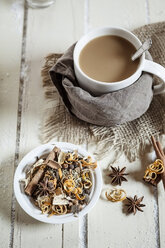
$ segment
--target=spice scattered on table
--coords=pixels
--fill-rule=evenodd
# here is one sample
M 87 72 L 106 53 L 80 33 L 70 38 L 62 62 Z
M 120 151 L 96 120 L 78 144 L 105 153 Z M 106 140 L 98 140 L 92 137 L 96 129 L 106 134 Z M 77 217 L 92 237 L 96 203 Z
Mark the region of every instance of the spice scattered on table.
M 114 188 L 116 189 L 109 190 L 105 192 L 105 194 L 106 198 L 110 201 L 115 202 L 124 201 L 122 200 L 126 199 L 126 192 L 122 189 L 118 189 Z
M 156 141 L 154 137 L 152 135 L 151 138 L 152 142 L 157 158 L 161 160 L 162 160 L 163 165 L 165 168 L 165 155 L 162 147 L 159 141 Z M 150 183 L 151 183 L 156 186 L 157 186 L 157 185 L 162 179 L 164 187 L 165 190 L 165 169 L 164 172 L 157 176 L 156 180 L 154 181 L 150 181 Z
M 88 204 L 91 191 L 93 183 L 92 182 L 92 171 L 97 167 L 97 163 L 93 161 L 90 156 L 86 157 L 79 155 L 77 151 L 71 152 L 62 152 L 59 148 L 55 147 L 54 148 L 45 159 L 37 159 L 36 163 L 34 163 L 28 171 L 26 177 L 23 181 L 25 182 L 25 193 L 30 196 L 36 206 L 39 207 L 43 214 L 54 215 L 60 215 L 70 213 L 76 214 Z
M 149 165 L 145 171 L 144 178 L 143 176 L 144 181 L 149 183 L 153 185 L 155 185 L 155 181 L 158 177 L 158 181 L 161 177 L 161 175 L 164 171 L 163 161 L 159 159 L 156 159 L 153 163 Z
M 141 208 L 146 206 L 140 202 L 144 201 L 143 200 L 144 196 L 143 196 L 139 198 L 138 199 L 137 195 L 135 195 L 134 198 L 130 197 L 126 197 L 128 201 L 128 203 L 124 205 L 127 206 L 127 212 L 129 213 L 133 212 L 134 214 L 135 215 L 137 211 L 137 210 L 143 212 L 143 210 Z
M 123 167 L 121 170 L 118 165 L 118 168 L 116 167 L 111 166 L 112 171 L 109 175 L 112 179 L 111 183 L 113 184 L 120 185 L 120 187 L 123 181 L 127 181 L 128 180 L 124 177 L 130 174 L 126 173 L 125 174 L 126 167 Z

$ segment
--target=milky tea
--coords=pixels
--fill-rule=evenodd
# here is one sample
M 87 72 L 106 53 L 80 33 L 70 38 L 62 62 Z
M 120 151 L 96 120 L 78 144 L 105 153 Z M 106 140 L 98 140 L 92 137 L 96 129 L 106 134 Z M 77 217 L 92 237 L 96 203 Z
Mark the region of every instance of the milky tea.
M 120 81 L 125 79 L 131 76 L 137 69 L 139 63 L 139 59 L 132 61 L 131 56 L 135 53 L 136 49 L 129 41 L 121 37 L 113 35 L 106 35 L 104 36 L 98 37 L 92 40 L 88 43 L 85 46 L 82 50 L 79 57 L 79 64 L 81 69 L 86 75 L 95 80 L 110 83 Z

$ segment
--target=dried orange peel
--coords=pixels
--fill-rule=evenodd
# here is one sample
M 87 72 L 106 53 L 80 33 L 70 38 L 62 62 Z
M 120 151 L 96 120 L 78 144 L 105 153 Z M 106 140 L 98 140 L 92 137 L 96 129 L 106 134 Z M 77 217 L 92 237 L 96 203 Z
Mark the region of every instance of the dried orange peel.
M 62 177 L 62 172 L 61 168 L 58 169 L 60 180 Z
M 69 193 L 70 192 L 72 192 L 75 187 L 75 183 L 73 179 L 69 179 L 65 180 L 65 181 L 63 185 L 64 186 L 64 190 Z
M 92 182 L 90 180 L 86 179 L 84 183 L 84 188 L 87 189 L 91 188 L 92 184 Z
M 145 171 L 145 174 L 143 178 L 147 181 L 154 180 L 156 179 L 158 174 L 162 174 L 164 172 L 164 168 L 163 161 L 159 159 L 158 159 L 153 162 L 155 163 L 150 164 Z
M 85 180 L 90 178 L 90 171 L 89 170 L 85 170 L 82 174 L 82 178 Z
M 92 170 L 97 167 L 97 162 L 95 162 L 91 156 L 84 156 L 76 150 L 72 152 L 65 152 L 61 151 L 58 147 L 54 147 L 48 156 L 42 159 L 38 158 L 33 167 L 27 171 L 25 179 L 30 181 L 38 171 L 41 167 L 44 170 L 41 178 L 35 182 L 36 189 L 34 190 L 34 194 L 31 194 L 36 206 L 41 210 L 43 214 L 48 214 L 48 216 L 56 215 L 60 215 L 68 213 L 77 213 L 87 205 L 89 200 L 89 195 L 90 195 L 93 182 Z M 55 167 L 51 167 L 49 163 L 50 161 L 57 165 Z
M 67 213 L 67 209 L 66 205 L 56 205 L 51 208 L 54 210 L 54 214 L 60 215 L 65 214 Z
M 85 196 L 84 195 L 80 196 L 79 194 L 75 194 L 76 198 L 79 200 L 84 200 L 85 198 Z
M 97 162 L 93 162 L 91 157 L 89 156 L 88 155 L 87 159 L 82 159 L 81 162 L 83 167 L 88 167 L 93 169 L 97 168 Z
M 157 159 L 154 163 L 149 165 L 148 168 L 149 169 L 154 172 L 158 174 L 160 174 L 164 172 L 164 170 L 163 161 L 159 159 Z
M 154 172 L 148 169 L 146 169 L 145 174 L 143 178 L 147 181 L 154 180 L 157 178 L 157 173 Z
M 97 162 L 92 163 L 90 162 L 86 162 L 85 160 L 83 161 L 82 162 L 82 166 L 84 167 L 88 166 L 88 167 L 93 169 L 97 168 Z
M 110 201 L 115 202 L 124 201 L 122 200 L 126 199 L 126 192 L 122 189 L 111 189 L 113 190 L 106 191 L 105 194 L 106 198 Z

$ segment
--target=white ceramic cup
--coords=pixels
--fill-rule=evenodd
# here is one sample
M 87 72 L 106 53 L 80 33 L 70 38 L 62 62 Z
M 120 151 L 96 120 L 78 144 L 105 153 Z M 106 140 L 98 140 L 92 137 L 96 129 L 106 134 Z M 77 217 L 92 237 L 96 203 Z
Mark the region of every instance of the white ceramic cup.
M 106 35 L 115 35 L 123 38 L 127 40 L 132 43 L 135 47 L 137 49 L 142 45 L 141 41 L 131 32 L 122 28 L 114 27 L 105 27 L 101 28 L 95 29 L 94 30 L 84 35 L 77 43 L 74 49 L 73 57 L 75 74 L 81 88 L 82 88 L 96 96 L 106 93 L 115 91 L 120 90 L 134 83 L 141 75 L 143 71 L 151 73 L 159 77 L 164 81 L 160 84 L 153 87 L 153 94 L 159 94 L 163 92 L 165 88 L 165 68 L 162 66 L 152 61 L 145 59 L 145 54 L 142 55 L 137 69 L 135 73 L 126 79 L 116 82 L 103 82 L 95 80 L 87 76 L 81 69 L 79 63 L 79 56 L 82 50 L 86 44 L 95 38 Z

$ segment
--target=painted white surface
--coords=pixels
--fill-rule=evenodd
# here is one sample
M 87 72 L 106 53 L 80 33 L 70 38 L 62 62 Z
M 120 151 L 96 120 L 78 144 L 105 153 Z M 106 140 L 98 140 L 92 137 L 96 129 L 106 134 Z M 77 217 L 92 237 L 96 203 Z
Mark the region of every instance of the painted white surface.
M 46 106 L 46 101 L 44 98 L 44 92 L 42 86 L 42 80 L 40 75 L 41 69 L 44 63 L 44 57 L 51 52 L 62 52 L 80 37 L 83 32 L 84 27 L 83 12 L 84 5 L 83 1 L 71 0 L 60 0 L 50 7 L 43 9 L 28 9 L 26 42 L 25 59 L 26 57 L 25 66 L 23 93 L 21 125 L 20 142 L 20 160 L 28 152 L 40 144 L 39 136 L 40 130 L 39 130 L 41 121 L 43 117 L 43 110 Z M 42 224 L 28 217 L 20 208 L 16 203 L 16 214 L 14 232 L 14 247 L 23 247 L 27 248 L 35 245 L 35 247 L 43 247 L 47 245 L 47 242 L 50 246 L 63 247 L 72 247 L 73 241 L 74 239 L 75 248 L 79 241 L 78 231 L 79 225 L 78 221 L 72 224 L 72 229 L 67 225 L 55 225 L 48 225 Z
M 10 242 L 11 222 L 10 216 L 11 212 L 12 190 L 14 166 L 16 159 L 15 160 L 16 142 L 17 118 L 18 93 L 19 89 L 19 81 L 20 73 L 19 75 L 21 54 L 22 38 L 23 9 L 17 4 L 18 8 L 16 11 L 12 1 L 0 1 L 0 138 L 0 151 L 1 149 L 0 156 L 0 228 L 1 232 L 0 245 L 2 247 L 8 247 Z
M 89 247 L 101 247 L 103 243 L 105 247 L 116 247 L 129 248 L 136 247 L 134 248 L 142 247 L 146 248 L 148 247 L 153 248 L 157 247 L 157 237 L 155 233 L 156 225 L 155 220 L 157 212 L 155 212 L 155 204 L 154 189 L 145 184 L 142 180 L 144 173 L 146 167 L 149 162 L 145 156 L 141 161 L 137 160 L 136 162 L 130 163 L 127 160 L 124 155 L 112 166 L 118 166 L 122 169 L 126 165 L 126 173 L 130 174 L 126 177 L 129 182 L 123 182 L 121 186 L 117 186 L 117 188 L 121 188 L 125 190 L 128 197 L 134 197 L 135 194 L 139 197 L 144 196 L 143 203 L 147 206 L 143 208 L 144 212 L 142 213 L 138 211 L 135 216 L 132 214 L 127 215 L 124 205 L 125 202 L 118 202 L 116 203 L 108 201 L 105 196 L 105 191 L 108 189 L 112 189 L 111 180 L 108 175 L 110 172 L 106 169 L 110 163 L 110 159 L 106 158 L 101 161 L 100 162 L 102 170 L 103 182 L 103 187 L 101 196 L 96 206 L 92 212 L 88 214 L 88 233 Z M 89 146 L 90 151 L 94 151 L 95 147 Z
M 24 213 L 12 197 L 12 182 L 14 167 L 18 163 L 17 154 L 20 160 L 29 151 L 40 144 L 39 135 L 39 128 L 43 113 L 42 109 L 46 106 L 40 73 L 46 55 L 52 52 L 62 52 L 91 28 L 111 25 L 120 26 L 131 30 L 145 24 L 165 20 L 165 0 L 133 0 L 118 0 L 114 1 L 104 0 L 56 0 L 55 4 L 45 9 L 29 9 L 24 12 L 27 17 L 24 24 L 26 28 L 22 33 L 23 19 L 23 0 L 0 0 L 0 30 L 1 34 L 0 45 L 0 112 L 1 116 L 0 127 L 1 140 L 0 191 L 0 212 L 1 248 L 12 247 L 22 248 L 51 246 L 56 248 L 99 247 L 112 248 L 139 247 L 148 248 L 165 247 L 165 221 L 164 217 L 165 205 L 165 195 L 161 183 L 158 188 L 158 197 L 151 187 L 144 186 L 141 180 L 144 168 L 148 160 L 138 161 L 130 165 L 125 157 L 121 158 L 120 165 L 126 165 L 130 174 L 128 183 L 123 183 L 123 187 L 129 195 L 145 195 L 144 202 L 146 206 L 143 213 L 127 216 L 123 213 L 121 203 L 111 203 L 100 199 L 91 213 L 84 219 L 71 224 L 59 225 L 44 224 L 36 221 Z M 105 171 L 110 159 L 111 155 L 101 163 L 103 174 L 103 179 L 106 179 Z M 19 100 L 19 115 L 17 119 L 17 110 Z M 104 180 L 104 188 L 109 185 Z M 13 209 L 11 222 L 11 205 Z M 23 46 L 22 59 L 20 53 Z M 89 150 L 95 149 L 90 145 Z M 156 229 L 160 224 L 160 230 Z M 162 143 L 165 145 L 165 138 Z
M 137 0 L 132 1 L 130 0 L 124 0 L 126 1 L 120 0 L 115 1 L 101 0 L 103 1 L 97 0 L 89 0 L 89 29 L 100 26 L 118 26 L 131 30 L 140 26 L 146 24 L 146 1 L 144 0 L 139 1 Z

